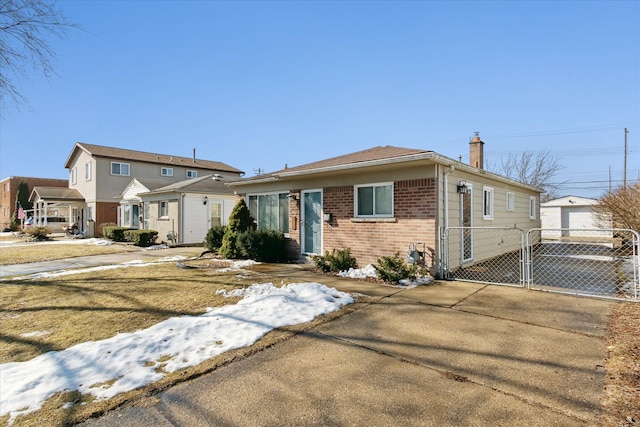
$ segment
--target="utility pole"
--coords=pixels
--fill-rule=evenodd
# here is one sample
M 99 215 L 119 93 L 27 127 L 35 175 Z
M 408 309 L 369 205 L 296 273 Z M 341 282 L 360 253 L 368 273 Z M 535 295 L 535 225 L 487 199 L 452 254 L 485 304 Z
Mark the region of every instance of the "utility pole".
M 623 187 L 626 188 L 627 184 L 627 136 L 628 132 L 627 128 L 624 128 L 624 157 L 623 178 Z

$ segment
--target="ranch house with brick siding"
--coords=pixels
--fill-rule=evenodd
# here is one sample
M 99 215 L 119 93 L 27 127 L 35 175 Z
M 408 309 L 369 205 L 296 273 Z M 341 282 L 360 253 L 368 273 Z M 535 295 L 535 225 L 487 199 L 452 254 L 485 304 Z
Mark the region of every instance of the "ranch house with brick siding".
M 307 256 L 337 249 L 350 248 L 360 266 L 376 262 L 381 255 L 406 254 L 411 243 L 422 243 L 426 248 L 425 262 L 434 270 L 438 264 L 440 231 L 448 227 L 515 227 L 525 230 L 540 227 L 539 203 L 541 190 L 483 170 L 483 143 L 477 135 L 470 143 L 470 166 L 431 151 L 390 146 L 378 147 L 232 182 L 237 195 L 244 198 L 259 228 L 277 229 L 285 233 L 293 256 Z M 493 255 L 476 249 L 470 259 L 448 260 L 459 265 L 478 261 Z M 474 245 L 472 233 L 467 245 Z M 516 247 L 520 242 L 505 242 Z

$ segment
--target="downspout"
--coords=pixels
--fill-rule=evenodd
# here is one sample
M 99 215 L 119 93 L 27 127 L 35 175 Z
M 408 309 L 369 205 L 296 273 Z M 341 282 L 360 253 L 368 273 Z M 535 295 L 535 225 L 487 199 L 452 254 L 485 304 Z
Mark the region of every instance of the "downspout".
M 185 193 L 182 193 L 180 198 L 179 196 L 179 215 L 178 234 L 179 232 L 178 238 L 176 243 L 180 242 L 181 244 L 184 234 L 185 225 L 184 222 L 184 205 Z
M 449 170 L 446 170 L 443 175 L 443 217 L 443 228 L 439 231 L 438 235 L 439 243 L 439 249 L 438 274 L 440 278 L 445 278 L 444 265 L 443 267 L 444 247 L 444 232 L 448 227 L 449 206 L 448 187 L 448 177 L 455 169 L 454 163 L 449 165 Z

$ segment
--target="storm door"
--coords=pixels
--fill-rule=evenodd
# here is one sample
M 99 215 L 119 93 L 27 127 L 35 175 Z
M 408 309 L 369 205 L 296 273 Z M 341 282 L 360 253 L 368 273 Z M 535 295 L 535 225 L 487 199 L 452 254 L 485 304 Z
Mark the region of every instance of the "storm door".
M 468 190 L 467 192 L 460 194 L 460 216 L 461 236 L 461 253 L 460 255 L 462 262 L 473 260 L 473 216 L 472 195 L 473 191 L 471 186 L 467 183 Z
M 322 254 L 322 190 L 302 191 L 302 194 L 302 244 L 302 253 L 311 254 Z

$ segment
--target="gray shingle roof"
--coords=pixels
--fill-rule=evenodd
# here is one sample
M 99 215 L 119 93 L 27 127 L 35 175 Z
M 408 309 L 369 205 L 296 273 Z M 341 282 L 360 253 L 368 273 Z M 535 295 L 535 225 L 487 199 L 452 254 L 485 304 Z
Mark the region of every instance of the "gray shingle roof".
M 243 173 L 243 171 L 221 162 L 198 159 L 194 162 L 192 158 L 145 152 L 119 148 L 109 147 L 78 142 L 74 147 L 65 164 L 65 168 L 69 168 L 75 153 L 78 149 L 84 150 L 95 157 L 99 157 L 151 163 L 189 167 L 189 166 L 214 171 L 238 173 Z
M 57 201 L 55 200 L 64 201 L 84 201 L 84 197 L 75 189 L 71 189 L 62 187 L 49 187 L 37 186 L 33 188 L 30 198 L 30 201 L 36 193 L 41 199 L 45 199 L 49 201 Z

